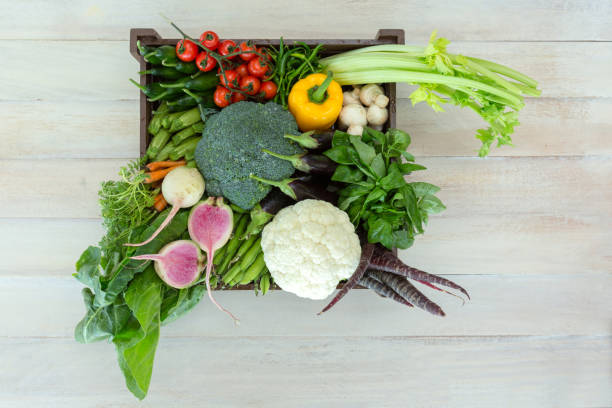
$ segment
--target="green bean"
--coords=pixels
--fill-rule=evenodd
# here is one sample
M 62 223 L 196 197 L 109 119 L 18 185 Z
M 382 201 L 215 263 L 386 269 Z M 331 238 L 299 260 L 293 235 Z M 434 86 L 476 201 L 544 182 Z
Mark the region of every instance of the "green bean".
M 223 282 L 229 283 L 241 272 L 243 272 L 253 262 L 257 255 L 261 250 L 261 238 L 254 236 L 246 241 L 239 249 L 236 255 L 237 260 L 236 263 L 223 277 Z
M 247 284 L 258 278 L 260 274 L 264 272 L 266 266 L 265 265 L 263 252 L 260 252 L 254 262 L 246 269 L 244 274 L 239 282 L 242 286 L 243 285 Z
M 229 244 L 229 242 L 225 244 L 225 245 L 215 252 L 213 264 L 217 266 L 221 263 L 227 251 Z M 233 225 L 232 230 L 235 230 L 240 220 L 243 216 L 242 215 L 238 215 L 238 216 L 233 217 Z
M 234 257 L 236 253 L 239 248 L 241 242 L 246 243 L 243 241 L 241 241 L 242 234 L 244 233 L 250 217 L 246 215 L 245 217 L 241 217 L 238 223 L 234 229 L 233 235 L 229 242 L 226 244 L 227 248 L 226 254 L 219 268 L 220 273 L 225 273 L 229 265 Z
M 266 270 L 261 278 L 259 282 L 259 287 L 262 293 L 262 295 L 265 295 L 269 289 L 270 285 L 270 276 L 269 271 Z

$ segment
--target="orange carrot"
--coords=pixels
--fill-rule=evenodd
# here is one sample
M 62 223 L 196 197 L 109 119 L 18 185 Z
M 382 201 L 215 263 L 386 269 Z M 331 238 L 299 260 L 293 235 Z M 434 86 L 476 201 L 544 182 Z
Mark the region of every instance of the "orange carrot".
M 170 167 L 174 167 L 178 165 L 182 165 L 186 164 L 185 160 L 181 160 L 177 161 L 160 161 L 148 163 L 146 166 L 149 171 L 154 171 Z
M 169 172 L 178 167 L 185 166 L 184 161 L 183 164 L 180 164 L 172 167 L 164 168 L 159 170 L 153 171 L 146 173 L 146 178 L 144 182 L 147 183 L 152 183 L 159 180 L 163 179 Z
M 163 211 L 167 205 L 167 203 L 165 199 L 161 193 L 157 196 L 156 195 L 156 200 L 154 206 L 155 209 L 159 212 Z M 159 196 L 159 200 L 157 199 Z

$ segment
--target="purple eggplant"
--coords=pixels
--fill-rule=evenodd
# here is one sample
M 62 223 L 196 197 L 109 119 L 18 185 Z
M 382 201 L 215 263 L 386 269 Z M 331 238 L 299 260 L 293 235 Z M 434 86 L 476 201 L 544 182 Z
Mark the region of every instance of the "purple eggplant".
M 338 197 L 337 194 L 326 190 L 324 186 L 318 183 L 311 183 L 308 179 L 300 178 L 289 178 L 278 181 L 265 179 L 251 174 L 249 177 L 260 182 L 266 184 L 279 188 L 279 190 L 296 201 L 307 199 L 314 199 L 326 201 L 336 205 Z
M 333 136 L 333 132 L 327 131 L 318 132 L 316 131 L 310 131 L 297 135 L 285 134 L 284 137 L 288 139 L 292 140 L 296 142 L 303 147 L 310 150 L 318 150 L 320 149 L 325 150 L 330 148 L 331 146 Z
M 262 151 L 272 156 L 280 159 L 289 161 L 296 169 L 305 173 L 325 176 L 327 177 L 331 177 L 337 168 L 338 164 L 333 161 L 326 156 L 320 154 L 310 153 L 306 153 L 290 155 L 285 155 L 273 152 L 267 149 L 262 149 Z

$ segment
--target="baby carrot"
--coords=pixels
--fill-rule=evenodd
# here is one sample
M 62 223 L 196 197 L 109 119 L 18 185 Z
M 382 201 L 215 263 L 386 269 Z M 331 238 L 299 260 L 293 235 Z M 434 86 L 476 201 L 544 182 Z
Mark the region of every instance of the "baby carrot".
M 153 171 L 146 173 L 146 178 L 144 182 L 146 183 L 150 183 L 163 179 L 169 172 L 178 167 L 183 166 L 184 166 L 184 164 L 180 164 L 175 166 L 161 169 L 159 170 Z
M 154 206 L 155 209 L 159 212 L 163 211 L 167 205 L 167 203 L 165 199 L 161 193 L 156 197 L 156 198 Z M 158 198 L 159 196 L 159 200 Z
M 154 171 L 170 167 L 174 167 L 178 165 L 186 164 L 187 163 L 183 160 L 178 160 L 180 161 L 160 161 L 148 163 L 146 166 L 148 170 L 153 172 Z

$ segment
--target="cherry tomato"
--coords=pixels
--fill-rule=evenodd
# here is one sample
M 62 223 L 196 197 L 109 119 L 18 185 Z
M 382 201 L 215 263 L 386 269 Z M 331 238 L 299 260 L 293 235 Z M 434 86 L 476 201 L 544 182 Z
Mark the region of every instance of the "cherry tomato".
M 246 63 L 239 65 L 235 70 L 240 78 L 248 75 L 249 73 L 247 66 L 248 66 L 247 63 Z
M 245 92 L 249 95 L 256 95 L 259 91 L 261 83 L 258 77 L 250 76 L 243 77 L 240 82 L 240 89 Z
M 234 103 L 245 100 L 246 98 L 246 97 L 243 93 L 237 92 L 233 92 L 231 98 L 231 103 Z
M 274 98 L 277 92 L 277 86 L 274 82 L 270 81 L 266 81 L 261 83 L 260 89 L 260 93 L 262 94 L 264 98 L 268 100 Z
M 258 56 L 258 57 L 251 59 L 248 64 L 248 70 L 250 74 L 257 77 L 262 78 L 266 75 L 270 68 L 267 62 Z
M 225 70 L 225 76 L 224 78 L 223 73 L 219 72 L 219 80 L 221 85 L 227 88 L 231 88 L 238 89 L 240 85 L 239 84 L 239 80 L 237 72 L 234 70 Z M 227 78 L 227 83 L 226 81 Z
M 217 34 L 213 31 L 205 31 L 200 37 L 200 43 L 204 46 L 211 50 L 216 50 L 219 44 L 219 38 Z
M 198 46 L 193 42 L 187 39 L 183 40 L 177 41 L 176 48 L 176 55 L 180 60 L 185 62 L 189 62 L 194 60 L 198 54 Z
M 215 59 L 208 55 L 208 53 L 204 51 L 202 51 L 197 55 L 196 60 L 196 64 L 198 68 L 202 71 L 207 72 L 211 70 L 215 67 L 217 63 Z
M 243 42 L 241 43 L 240 44 L 240 51 L 244 52 L 239 56 L 244 60 L 249 61 L 252 59 L 257 55 L 252 52 L 255 51 L 255 47 L 251 45 L 250 46 L 247 42 Z
M 237 47 L 235 42 L 231 40 L 223 40 L 219 45 L 217 51 L 218 51 L 220 55 L 225 56 L 234 52 L 238 51 L 238 47 Z M 235 59 L 236 55 L 234 55 L 226 58 L 230 59 Z
M 231 95 L 230 91 L 226 88 L 221 86 L 217 86 L 213 96 L 214 102 L 218 107 L 222 108 L 227 107 L 230 103 L 231 99 Z

